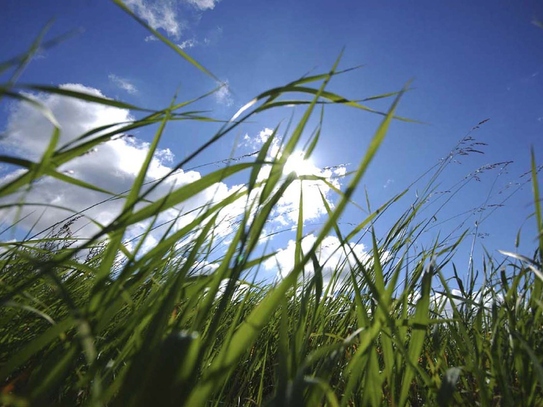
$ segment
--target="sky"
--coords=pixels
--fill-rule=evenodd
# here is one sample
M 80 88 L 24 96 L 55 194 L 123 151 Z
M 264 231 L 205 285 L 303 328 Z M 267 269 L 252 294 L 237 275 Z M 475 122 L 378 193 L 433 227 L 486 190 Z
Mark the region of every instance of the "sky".
M 501 260 L 498 250 L 514 251 L 518 229 L 522 229 L 520 252 L 530 255 L 536 246 L 531 187 L 526 172 L 530 170 L 530 148 L 534 149 L 539 164 L 543 163 L 543 30 L 532 23 L 543 18 L 543 2 L 514 0 L 378 2 L 358 1 L 327 2 L 323 1 L 187 0 L 125 0 L 133 12 L 216 75 L 219 83 L 192 67 L 110 1 L 3 0 L 0 21 L 0 63 L 25 51 L 47 23 L 52 22 L 46 40 L 75 29 L 74 35 L 50 49 L 40 51 L 19 78 L 19 83 L 45 84 L 120 100 L 139 106 L 167 107 L 176 91 L 180 100 L 189 100 L 224 84 L 218 92 L 197 104 L 199 109 L 212 111 L 213 116 L 227 121 L 257 94 L 314 72 L 327 72 L 344 49 L 339 68 L 361 67 L 332 79 L 329 90 L 353 100 L 400 90 L 411 80 L 410 90 L 402 97 L 397 113 L 418 123 L 395 121 L 353 200 L 365 208 L 366 190 L 375 209 L 457 151 L 440 176 L 439 183 L 424 212 L 433 222 L 417 244 L 424 248 L 439 236 L 457 237 L 466 229 L 469 236 L 455 260 L 461 274 L 465 270 L 474 238 L 476 266 L 485 249 Z M 297 164 L 330 180 L 337 188 L 346 186 L 345 173 L 356 169 L 381 117 L 344 107 L 332 107 L 325 112 L 321 138 L 310 163 Z M 63 169 L 75 177 L 118 193 L 130 188 L 152 139 L 153 130 L 141 130 L 101 146 L 94 153 L 79 158 Z M 220 167 L 226 159 L 250 154 L 258 150 L 274 128 L 291 117 L 294 108 L 286 107 L 262 115 L 205 151 L 154 193 L 156 198 L 172 187 L 187 184 Z M 6 98 L 0 102 L 0 152 L 37 160 L 50 138 L 50 125 L 35 109 Z M 62 129 L 61 141 L 67 142 L 96 126 L 139 118 L 138 112 L 89 104 L 55 95 L 35 94 L 31 95 L 52 110 Z M 168 125 L 147 179 L 158 179 L 211 137 L 219 127 L 217 123 L 184 122 Z M 265 280 L 289 269 L 295 246 L 290 231 L 297 222 L 297 192 L 293 190 L 280 202 L 263 242 L 279 254 L 260 272 Z M 103 198 L 101 194 L 45 179 L 25 196 L 29 201 L 54 204 L 80 210 Z M 326 216 L 317 188 L 308 187 L 304 207 L 304 228 L 309 246 Z M 394 221 L 422 191 L 429 176 L 424 177 L 375 226 L 378 236 L 384 236 Z M 235 178 L 206 190 L 184 206 L 186 213 L 206 202 L 220 200 L 244 183 Z M 19 231 L 44 228 L 66 217 L 66 212 L 52 210 L 31 214 L 17 225 Z M 111 200 L 86 212 L 94 219 L 105 225 L 119 213 L 121 202 Z M 339 222 L 346 231 L 363 220 L 366 213 L 352 205 Z M 352 242 L 355 252 L 363 256 L 372 242 L 367 236 Z M 337 238 L 329 235 L 321 256 L 336 256 Z M 0 184 L 18 174 L 16 168 L 0 166 Z M 366 103 L 373 108 L 386 111 L 391 100 Z M 81 224 L 80 235 L 91 234 L 93 225 Z M 146 228 L 144 222 L 130 231 L 133 238 Z M 332 205 L 335 199 L 332 190 L 321 190 Z M 3 212 L 5 228 L 14 214 Z M 11 230 L 0 237 L 5 240 L 16 238 Z M 0 75 L 0 82 L 5 83 L 12 71 Z M 225 236 L 234 229 L 224 221 Z M 167 221 L 175 214 L 165 213 L 162 220 Z M 152 236 L 146 244 L 150 248 L 155 242 Z

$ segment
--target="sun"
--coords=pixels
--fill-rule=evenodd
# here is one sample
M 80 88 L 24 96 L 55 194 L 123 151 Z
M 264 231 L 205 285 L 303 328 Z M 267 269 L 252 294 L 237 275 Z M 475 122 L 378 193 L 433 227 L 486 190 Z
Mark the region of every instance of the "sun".
M 284 166 L 283 170 L 283 174 L 287 175 L 293 172 L 298 176 L 309 175 L 313 175 L 318 174 L 319 170 L 314 164 L 311 159 L 305 159 L 303 151 L 298 151 L 292 153 L 288 158 Z

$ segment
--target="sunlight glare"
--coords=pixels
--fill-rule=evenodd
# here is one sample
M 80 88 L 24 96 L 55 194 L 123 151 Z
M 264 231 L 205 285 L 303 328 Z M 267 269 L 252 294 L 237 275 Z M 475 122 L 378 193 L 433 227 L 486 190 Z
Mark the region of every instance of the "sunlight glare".
M 304 153 L 300 151 L 294 152 L 290 155 L 285 164 L 283 171 L 284 174 L 287 175 L 293 172 L 298 176 L 309 175 L 314 175 L 318 174 L 319 170 L 313 163 L 311 159 L 304 159 Z

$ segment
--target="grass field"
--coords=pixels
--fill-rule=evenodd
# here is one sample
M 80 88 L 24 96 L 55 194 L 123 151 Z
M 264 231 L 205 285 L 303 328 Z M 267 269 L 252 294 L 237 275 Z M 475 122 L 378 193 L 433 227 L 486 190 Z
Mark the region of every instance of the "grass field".
M 476 268 L 455 271 L 453 279 L 444 277 L 443 269 L 450 266 L 465 234 L 452 242 L 444 238 L 413 254 L 413 243 L 429 224 L 418 215 L 453 155 L 432 169 L 426 191 L 410 204 L 383 237 L 373 232 L 372 224 L 401 199 L 410 187 L 347 230 L 338 224 L 394 120 L 406 120 L 395 115 L 404 90 L 375 97 L 391 101 L 388 111 L 376 112 L 330 91 L 329 80 L 345 73 L 338 70 L 339 58 L 328 72 L 305 77 L 263 93 L 194 152 L 172 169 L 173 173 L 260 113 L 289 104 L 304 110 L 297 121 L 277 127 L 259 153 L 216 169 L 160 198 L 149 200 L 152 190 L 171 176 L 149 185 L 145 177 L 168 122 L 178 120 L 210 121 L 216 119 L 192 112 L 192 101 L 173 101 L 169 107 L 148 112 L 133 122 L 84 134 L 72 145 L 59 145 L 60 128 L 55 127 L 48 148 L 37 162 L 1 155 L 0 162 L 23 169 L 0 186 L 1 209 L 15 214 L 25 204 L 24 195 L 42 177 L 53 177 L 81 188 L 99 188 L 70 177 L 58 168 L 103 143 L 145 126 L 157 127 L 145 161 L 130 191 L 108 199 L 123 199 L 123 212 L 107 225 L 95 224 L 96 234 L 83 238 L 70 228 L 87 214 L 77 212 L 49 230 L 29 232 L 24 239 L 1 243 L 0 266 L 0 401 L 1 405 L 182 406 L 241 406 L 262 405 L 285 406 L 420 406 L 424 405 L 543 406 L 543 223 L 535 153 L 531 157 L 534 218 L 540 235 L 532 256 L 509 255 L 507 262 L 489 256 Z M 381 122 L 342 191 L 322 177 L 284 172 L 289 156 L 299 150 L 302 138 L 312 134 L 304 152 L 309 157 L 318 144 L 324 113 L 330 104 L 382 116 Z M 255 274 L 275 254 L 259 244 L 274 208 L 289 187 L 311 182 L 325 184 L 336 191 L 337 199 L 332 207 L 322 198 L 329 214 L 309 248 L 302 246 L 303 222 L 298 222 L 293 268 L 274 284 L 253 283 Z M 199 208 L 189 222 L 172 224 L 154 247 L 143 250 L 144 238 L 155 230 L 161 214 L 179 208 L 198 193 L 234 177 L 244 177 L 245 184 L 220 201 Z M 26 54 L 0 65 L 1 72 L 14 71 L 12 80 L 0 87 L 0 97 L 36 104 L 48 118 L 48 112 L 19 91 L 23 89 L 63 95 L 85 101 L 134 110 L 136 106 L 75 91 L 17 84 L 17 76 L 40 46 L 39 39 Z M 319 256 L 320 245 L 330 234 L 338 238 L 342 262 L 331 265 Z M 243 211 L 229 222 L 234 226 L 227 238 L 217 230 L 232 205 L 242 205 Z M 362 231 L 372 244 L 370 256 L 358 256 L 351 243 Z M 154 35 L 198 70 L 214 75 L 148 26 Z M 126 242 L 127 229 L 149 218 L 148 228 L 137 241 Z M 300 189 L 299 217 L 303 219 L 303 188 Z M 271 146 L 276 142 L 282 147 L 273 156 Z M 464 138 L 454 152 L 459 153 L 468 139 Z M 307 128 L 316 116 L 317 129 Z

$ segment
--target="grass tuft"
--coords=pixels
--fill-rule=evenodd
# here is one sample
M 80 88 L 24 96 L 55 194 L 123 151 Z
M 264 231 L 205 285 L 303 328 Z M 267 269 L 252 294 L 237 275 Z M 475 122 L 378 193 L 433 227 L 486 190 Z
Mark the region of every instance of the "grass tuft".
M 356 100 L 329 91 L 330 81 L 350 70 L 339 70 L 340 56 L 328 72 L 307 76 L 259 94 L 227 122 L 190 109 L 199 99 L 178 102 L 175 96 L 167 108 L 151 109 L 67 89 L 18 83 L 18 75 L 38 49 L 55 45 L 60 39 L 42 43 L 42 33 L 27 53 L 0 64 L 0 71 L 14 69 L 13 77 L 0 88 L 0 97 L 31 103 L 53 126 L 50 142 L 38 161 L 2 155 L 0 161 L 21 171 L 0 186 L 0 210 L 15 216 L 4 232 L 17 228 L 24 209 L 40 207 L 24 198 L 39 180 L 50 178 L 105 194 L 105 200 L 87 209 L 115 200 L 123 201 L 121 212 L 107 225 L 91 218 L 87 211 L 75 212 L 64 221 L 43 231 L 31 230 L 25 238 L 0 242 L 0 401 L 1 405 L 214 406 L 230 405 L 309 406 L 543 405 L 543 225 L 536 159 L 532 151 L 530 177 L 539 244 L 533 257 L 505 252 L 506 260 L 497 260 L 487 253 L 478 272 L 471 251 L 467 273 L 459 272 L 452 260 L 469 233 L 461 227 L 445 236 L 438 236 L 427 249 L 414 246 L 420 236 L 438 225 L 437 215 L 469 182 L 477 181 L 483 172 L 502 171 L 509 162 L 483 166 L 446 191 L 438 190 L 440 178 L 447 167 L 465 155 L 484 154 L 484 145 L 470 135 L 488 120 L 476 125 L 448 155 L 400 193 L 375 210 L 370 210 L 348 231 L 339 219 L 349 207 L 358 207 L 352 199 L 394 120 L 408 120 L 395 114 L 409 83 L 399 91 Z M 303 152 L 306 159 L 318 148 L 325 112 L 330 104 L 381 116 L 380 123 L 343 189 L 322 176 L 283 171 L 290 156 L 297 153 L 307 132 L 311 134 Z M 143 163 L 130 189 L 118 195 L 67 175 L 60 168 L 105 143 L 151 125 L 158 127 Z M 197 157 L 261 113 L 290 104 L 304 111 L 284 129 L 278 125 L 259 151 L 212 163 L 214 168 L 190 184 L 171 187 L 169 193 L 157 197 L 155 193 Z M 145 117 L 92 130 L 61 146 L 61 128 L 48 108 L 21 92 L 36 91 L 139 112 Z M 276 282 L 255 283 L 259 270 L 276 255 L 266 244 L 268 226 L 286 192 L 300 185 L 293 265 Z M 147 182 L 151 164 L 167 125 L 178 120 L 221 123 L 221 129 L 156 182 Z M 338 196 L 333 205 L 320 193 L 327 218 L 305 246 L 304 203 L 308 198 L 303 185 L 324 185 Z M 427 183 L 382 237 L 374 227 L 384 214 L 402 205 L 408 193 L 423 177 Z M 199 206 L 188 215 L 181 206 L 220 182 L 238 185 L 221 199 Z M 120 0 L 116 3 L 185 61 L 216 81 L 215 75 L 135 16 Z M 82 219 L 93 224 L 93 235 L 84 237 L 71 229 Z M 360 235 L 372 241 L 371 251 L 362 256 L 353 244 Z M 390 100 L 390 107 L 382 113 L 362 104 L 377 99 Z M 325 242 L 332 236 L 340 242 L 329 257 L 321 256 Z M 129 230 L 138 224 L 147 225 L 130 241 Z M 160 230 L 162 234 L 151 248 L 143 243 Z M 452 280 L 445 277 L 446 266 L 454 269 Z M 439 195 L 437 208 L 427 202 Z M 232 216 L 233 207 L 243 208 Z M 316 121 L 316 131 L 307 130 Z

